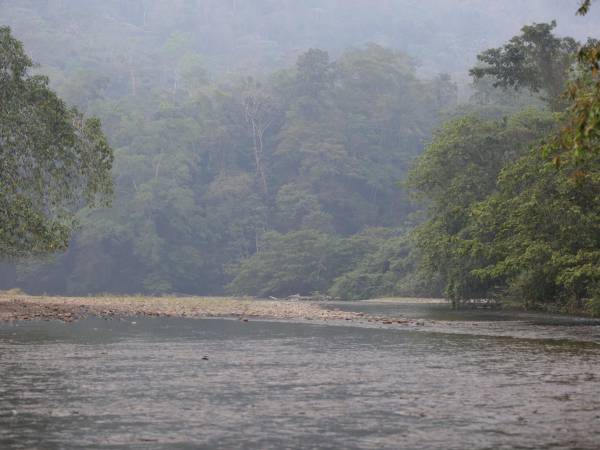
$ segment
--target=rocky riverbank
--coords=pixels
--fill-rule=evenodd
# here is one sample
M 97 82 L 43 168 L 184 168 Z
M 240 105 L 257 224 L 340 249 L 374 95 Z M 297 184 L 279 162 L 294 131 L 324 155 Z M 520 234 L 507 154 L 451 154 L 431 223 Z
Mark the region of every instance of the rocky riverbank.
M 170 297 L 116 296 L 76 297 L 30 296 L 17 293 L 0 293 L 0 323 L 24 321 L 56 321 L 71 322 L 89 317 L 120 320 L 137 317 L 231 318 L 243 321 L 257 320 L 312 321 L 334 325 L 351 324 L 363 327 L 392 328 L 408 327 L 419 331 L 452 334 L 477 335 L 534 339 L 554 339 L 600 343 L 600 322 L 581 318 L 522 313 L 497 313 L 498 317 L 480 318 L 465 313 L 463 318 L 448 320 L 438 314 L 434 319 L 424 308 L 419 315 L 410 310 L 416 305 L 430 305 L 442 303 L 440 299 L 377 299 L 360 302 L 350 309 L 347 302 L 327 302 L 224 297 Z M 345 312 L 336 308 L 355 310 Z M 404 310 L 401 305 L 412 305 Z M 557 322 L 569 326 L 556 326 Z M 366 307 L 371 311 L 360 311 Z
M 234 317 L 243 320 L 258 318 L 289 320 L 356 321 L 387 324 L 421 324 L 407 319 L 375 316 L 359 312 L 340 311 L 326 308 L 313 301 L 260 300 L 249 298 L 205 297 L 138 297 L 134 296 L 118 297 L 109 296 L 87 297 L 71 297 L 37 296 L 0 294 L 0 321 L 55 320 L 70 322 L 91 316 L 106 318 L 140 316 L 157 316 L 199 318 L 216 317 Z

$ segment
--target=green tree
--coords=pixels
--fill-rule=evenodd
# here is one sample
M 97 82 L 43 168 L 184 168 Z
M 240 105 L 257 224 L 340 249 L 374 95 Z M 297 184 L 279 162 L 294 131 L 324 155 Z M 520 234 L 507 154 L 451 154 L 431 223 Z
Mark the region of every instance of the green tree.
M 429 219 L 414 230 L 414 236 L 421 259 L 419 268 L 433 279 L 441 278 L 447 296 L 456 303 L 466 299 L 487 297 L 493 285 L 474 275 L 472 271 L 485 263 L 481 255 L 473 251 L 469 232 L 472 219 L 472 208 L 497 190 L 496 180 L 502 170 L 525 153 L 529 146 L 553 130 L 554 122 L 550 115 L 530 110 L 505 119 L 489 121 L 474 117 L 461 118 L 446 124 L 435 136 L 432 143 L 418 160 L 410 174 L 408 182 L 409 186 L 416 191 L 417 196 L 429 203 Z
M 76 109 L 69 109 L 48 87 L 48 79 L 42 76 L 33 76 L 29 73 L 33 66 L 21 43 L 12 36 L 9 28 L 1 27 L 0 33 L 0 256 L 13 256 L 51 252 L 66 248 L 74 223 L 74 212 L 85 205 L 106 204 L 110 198 L 112 182 L 110 172 L 113 157 L 97 119 L 85 119 Z
M 471 210 L 472 220 L 466 233 L 472 241 L 470 256 L 478 254 L 483 262 L 471 272 L 482 282 L 493 285 L 496 297 L 520 306 L 556 311 L 580 312 L 585 309 L 596 314 L 600 314 L 600 229 L 598 199 L 600 192 L 599 166 L 597 159 L 583 184 L 571 175 L 567 167 L 557 169 L 540 154 L 539 147 L 534 147 L 525 156 L 503 170 L 499 178 L 498 190 Z
M 556 21 L 549 23 L 542 23 L 525 26 L 521 29 L 521 34 L 510 39 L 508 43 L 501 47 L 486 50 L 476 57 L 483 64 L 470 70 L 470 73 L 476 80 L 487 76 L 494 78 L 494 87 L 521 89 L 527 89 L 535 93 L 540 93 L 544 99 L 554 111 L 560 111 L 566 106 L 562 95 L 567 85 L 570 70 L 575 62 L 579 44 L 570 37 L 558 38 L 551 32 L 556 26 Z
M 337 249 L 340 239 L 311 230 L 304 230 L 283 235 L 273 232 L 265 234 L 262 239 L 261 249 L 250 258 L 241 262 L 239 268 L 235 271 L 236 275 L 229 287 L 230 291 L 236 294 L 246 294 L 262 296 L 281 296 L 293 294 L 308 294 L 314 291 L 324 292 L 329 286 L 334 278 L 342 272 L 344 266 L 338 261 L 339 255 Z
M 571 102 L 565 114 L 562 128 L 555 138 L 545 149 L 547 153 L 552 155 L 556 165 L 568 163 L 573 167 L 582 166 L 585 170 L 589 169 L 588 165 L 594 161 L 600 153 L 600 41 L 590 39 L 580 50 L 578 54 L 578 68 L 577 75 L 569 84 L 565 97 Z
M 398 235 L 390 231 L 382 235 L 360 254 L 352 268 L 335 279 L 329 291 L 332 296 L 344 299 L 363 299 L 394 296 L 441 296 L 443 287 L 440 282 L 439 277 L 429 277 L 418 269 L 420 257 L 411 237 L 405 232 Z M 365 238 L 363 234 L 347 239 L 354 247 L 357 241 Z

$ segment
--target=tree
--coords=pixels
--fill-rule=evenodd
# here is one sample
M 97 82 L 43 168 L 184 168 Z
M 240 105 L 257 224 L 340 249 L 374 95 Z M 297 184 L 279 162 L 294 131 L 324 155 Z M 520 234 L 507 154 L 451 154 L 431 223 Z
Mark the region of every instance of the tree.
M 310 49 L 299 57 L 296 64 L 297 72 L 297 83 L 300 95 L 305 95 L 315 97 L 324 89 L 329 88 L 328 84 L 333 80 L 332 65 L 329 60 L 329 56 L 327 52 L 317 49 Z
M 22 44 L 12 36 L 9 28 L 3 26 L 0 30 L 0 174 L 0 257 L 51 252 L 66 248 L 74 223 L 74 212 L 81 207 L 107 203 L 110 197 L 112 182 L 110 174 L 113 157 L 97 119 L 86 119 L 75 109 L 70 109 L 48 87 L 48 79 L 42 76 L 33 76 L 28 73 L 34 65 L 24 51 Z
M 587 168 L 600 153 L 600 74 L 599 70 L 600 54 L 600 46 L 598 41 L 591 40 L 579 50 L 578 59 L 579 65 L 577 77 L 569 83 L 565 98 L 571 101 L 563 117 L 562 128 L 544 148 L 546 156 L 551 156 L 557 166 L 567 164 L 574 168 L 576 177 L 582 175 Z
M 600 47 L 597 41 L 590 40 L 578 52 L 578 66 L 570 83 L 565 98 L 572 103 L 561 116 L 561 129 L 556 133 L 550 134 L 550 139 L 541 152 L 539 147 L 534 147 L 519 160 L 503 169 L 498 179 L 498 190 L 471 209 L 471 221 L 465 234 L 471 237 L 470 258 L 477 252 L 484 262 L 470 273 L 482 282 L 493 285 L 496 297 L 526 307 L 557 311 L 580 312 L 584 310 L 595 315 L 600 314 L 600 230 L 598 200 L 600 193 L 600 164 L 599 157 L 600 131 L 600 83 L 598 74 L 600 55 Z M 578 14 L 586 14 L 591 4 L 590 0 L 582 2 Z M 547 159 L 551 156 L 554 164 Z
M 478 55 L 478 60 L 484 65 L 470 69 L 470 73 L 476 80 L 488 76 L 495 78 L 495 87 L 520 89 L 524 88 L 536 93 L 540 93 L 552 110 L 557 111 L 564 109 L 565 105 L 562 95 L 566 87 L 570 70 L 575 62 L 579 44 L 571 37 L 559 38 L 553 35 L 552 31 L 556 26 L 556 21 L 549 23 L 543 23 L 530 25 L 522 27 L 521 34 L 510 39 L 508 43 L 501 47 L 486 50 Z
M 551 116 L 531 110 L 513 116 L 508 119 L 491 121 L 470 117 L 461 118 L 446 124 L 435 135 L 432 143 L 417 161 L 409 176 L 408 185 L 416 191 L 418 197 L 429 202 L 429 219 L 418 227 L 413 234 L 420 257 L 420 270 L 428 274 L 434 279 L 441 276 L 446 295 L 456 303 L 466 299 L 488 297 L 493 284 L 474 275 L 472 271 L 487 263 L 480 253 L 475 251 L 470 233 L 474 206 L 496 192 L 498 176 L 504 168 L 526 153 L 531 144 L 552 131 L 554 124 Z
M 568 109 L 564 126 L 551 144 L 546 147 L 546 151 L 554 154 L 554 161 L 557 166 L 566 161 L 576 165 L 592 166 L 600 153 L 600 41 L 590 38 L 587 43 L 579 49 L 577 56 L 579 66 L 576 78 L 569 83 L 567 97 L 571 103 Z M 591 5 L 591 0 L 584 0 L 578 10 L 578 14 L 583 15 L 587 14 Z M 579 176 L 585 172 L 578 170 L 574 173 Z
M 467 258 L 479 255 L 481 263 L 472 271 L 472 275 L 482 282 L 494 286 L 494 295 L 502 300 L 525 307 L 557 311 L 580 312 L 585 309 L 594 314 L 600 314 L 600 230 L 598 198 L 600 194 L 599 164 L 597 160 L 587 176 L 586 183 L 581 185 L 566 166 L 558 170 L 539 152 L 539 148 L 533 147 L 526 155 L 504 169 L 498 179 L 498 190 L 482 202 L 471 209 L 471 221 L 465 234 L 471 239 L 470 254 Z
M 502 47 L 484 51 L 477 58 L 485 65 L 471 69 L 470 73 L 476 81 L 488 77 L 494 78 L 494 87 L 521 89 L 525 88 L 535 93 L 539 93 L 553 111 L 562 112 L 562 127 L 543 148 L 545 156 L 551 156 L 556 166 L 567 163 L 572 166 L 574 176 L 579 177 L 585 173 L 587 165 L 600 153 L 600 42 L 590 38 L 585 45 L 581 45 L 572 38 L 559 38 L 551 34 L 556 25 L 554 21 L 548 24 L 535 24 L 523 27 L 521 35 L 514 37 Z M 582 2 L 577 14 L 586 15 L 591 5 L 591 1 Z
M 344 299 L 364 299 L 391 296 L 441 296 L 443 287 L 440 282 L 439 277 L 430 277 L 418 270 L 420 257 L 411 236 L 405 232 L 399 235 L 389 232 L 372 238 L 369 246 L 360 253 L 353 268 L 335 279 L 329 291 L 332 296 Z M 346 240 L 352 248 L 360 247 L 361 242 L 368 241 L 369 234 L 365 232 Z
M 260 183 L 263 195 L 267 196 L 269 193 L 269 187 L 266 170 L 265 151 L 265 134 L 272 125 L 277 115 L 271 98 L 263 92 L 258 89 L 253 89 L 244 93 L 243 104 L 246 120 L 252 135 L 254 160 L 255 164 L 256 176 Z
M 236 294 L 246 294 L 264 296 L 272 295 L 281 296 L 299 293 L 308 294 L 314 291 L 325 291 L 329 286 L 334 278 L 342 272 L 344 267 L 338 259 L 339 255 L 337 248 L 340 242 L 338 238 L 311 230 L 304 230 L 283 235 L 275 232 L 269 232 L 264 235 L 261 250 L 242 262 L 235 271 L 236 275 L 229 287 L 230 291 Z

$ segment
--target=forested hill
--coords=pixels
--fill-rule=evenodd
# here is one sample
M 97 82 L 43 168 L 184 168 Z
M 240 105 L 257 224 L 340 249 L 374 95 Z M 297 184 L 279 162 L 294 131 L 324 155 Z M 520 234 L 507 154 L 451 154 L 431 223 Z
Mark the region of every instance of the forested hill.
M 292 65 L 300 53 L 309 48 L 322 48 L 335 57 L 348 48 L 371 42 L 401 50 L 417 60 L 421 70 L 428 76 L 439 73 L 464 74 L 475 63 L 475 55 L 486 48 L 498 45 L 517 32 L 524 23 L 549 21 L 560 18 L 558 33 L 581 39 L 594 34 L 600 13 L 593 9 L 587 18 L 575 18 L 571 1 L 561 0 L 302 0 L 43 0 L 1 0 L 0 5 L 0 22 L 11 26 L 17 38 L 23 40 L 32 58 L 42 64 L 62 96 L 77 78 L 81 84 L 89 82 L 89 72 L 109 83 L 111 94 L 121 94 L 130 89 L 141 89 L 148 86 L 171 86 L 201 64 L 214 78 L 235 77 L 241 72 L 253 75 L 269 73 L 274 70 Z
M 290 266 L 279 280 L 282 287 L 269 290 L 242 287 L 245 293 L 288 293 L 327 289 L 332 280 L 350 267 L 370 247 L 350 245 L 342 239 L 372 227 L 400 227 L 408 221 L 411 205 L 397 185 L 423 147 L 439 118 L 439 113 L 455 104 L 455 87 L 445 75 L 428 81 L 417 78 L 412 60 L 402 53 L 372 44 L 346 52 L 333 61 L 325 51 L 313 49 L 300 55 L 295 65 L 259 80 L 244 76 L 236 83 L 191 85 L 183 82 L 169 89 L 147 88 L 116 99 L 104 98 L 101 83 L 74 84 L 71 89 L 87 101 L 87 110 L 98 114 L 115 152 L 114 170 L 115 198 L 111 209 L 81 213 L 81 228 L 72 241 L 66 254 L 55 255 L 50 261 L 27 260 L 4 271 L 5 282 L 18 284 L 33 292 L 149 292 L 220 293 L 236 273 L 235 266 L 260 250 L 279 243 L 295 249 L 277 252 L 294 264 L 307 258 L 315 261 L 314 274 Z M 373 232 L 365 240 L 381 239 L 382 233 Z M 291 275 L 304 281 L 290 282 Z M 324 257 L 338 259 L 325 264 Z
M 115 196 L 111 209 L 80 212 L 80 227 L 65 253 L 7 263 L 0 273 L 2 287 L 19 286 L 30 292 L 82 294 L 95 292 L 154 293 L 220 293 L 235 279 L 232 291 L 263 295 L 327 290 L 335 278 L 351 269 L 357 261 L 389 238 L 405 231 L 413 207 L 397 185 L 426 143 L 444 111 L 456 104 L 456 88 L 447 76 L 418 77 L 414 56 L 372 43 L 341 52 L 353 40 L 321 34 L 327 29 L 345 28 L 345 36 L 355 36 L 353 25 L 340 16 L 329 17 L 330 12 L 350 13 L 337 3 L 319 2 L 323 20 L 332 26 L 310 29 L 317 5 L 300 7 L 296 2 L 132 1 L 89 1 L 0 1 L 0 16 L 20 40 L 63 99 L 86 113 L 98 116 L 114 153 Z M 272 262 L 261 277 L 250 275 L 253 282 L 277 279 L 277 285 L 251 286 L 243 281 L 240 263 L 272 247 L 282 259 Z M 327 51 L 307 48 L 310 42 L 338 49 L 332 57 Z M 369 11 L 365 4 L 355 3 L 357 20 Z

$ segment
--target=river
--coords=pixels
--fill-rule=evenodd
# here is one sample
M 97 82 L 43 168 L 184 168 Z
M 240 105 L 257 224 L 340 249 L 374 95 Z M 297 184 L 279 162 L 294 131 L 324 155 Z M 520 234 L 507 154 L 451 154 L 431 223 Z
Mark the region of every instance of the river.
M 381 302 L 332 303 L 329 307 L 425 319 L 425 325 L 410 327 L 357 324 L 336 324 L 218 319 L 142 318 L 105 320 L 92 318 L 68 324 L 57 322 L 23 322 L 0 325 L 0 449 L 93 449 L 201 449 L 369 448 L 411 449 L 598 449 L 600 440 L 600 326 L 595 322 L 570 318 L 486 312 L 452 313 L 447 306 Z

